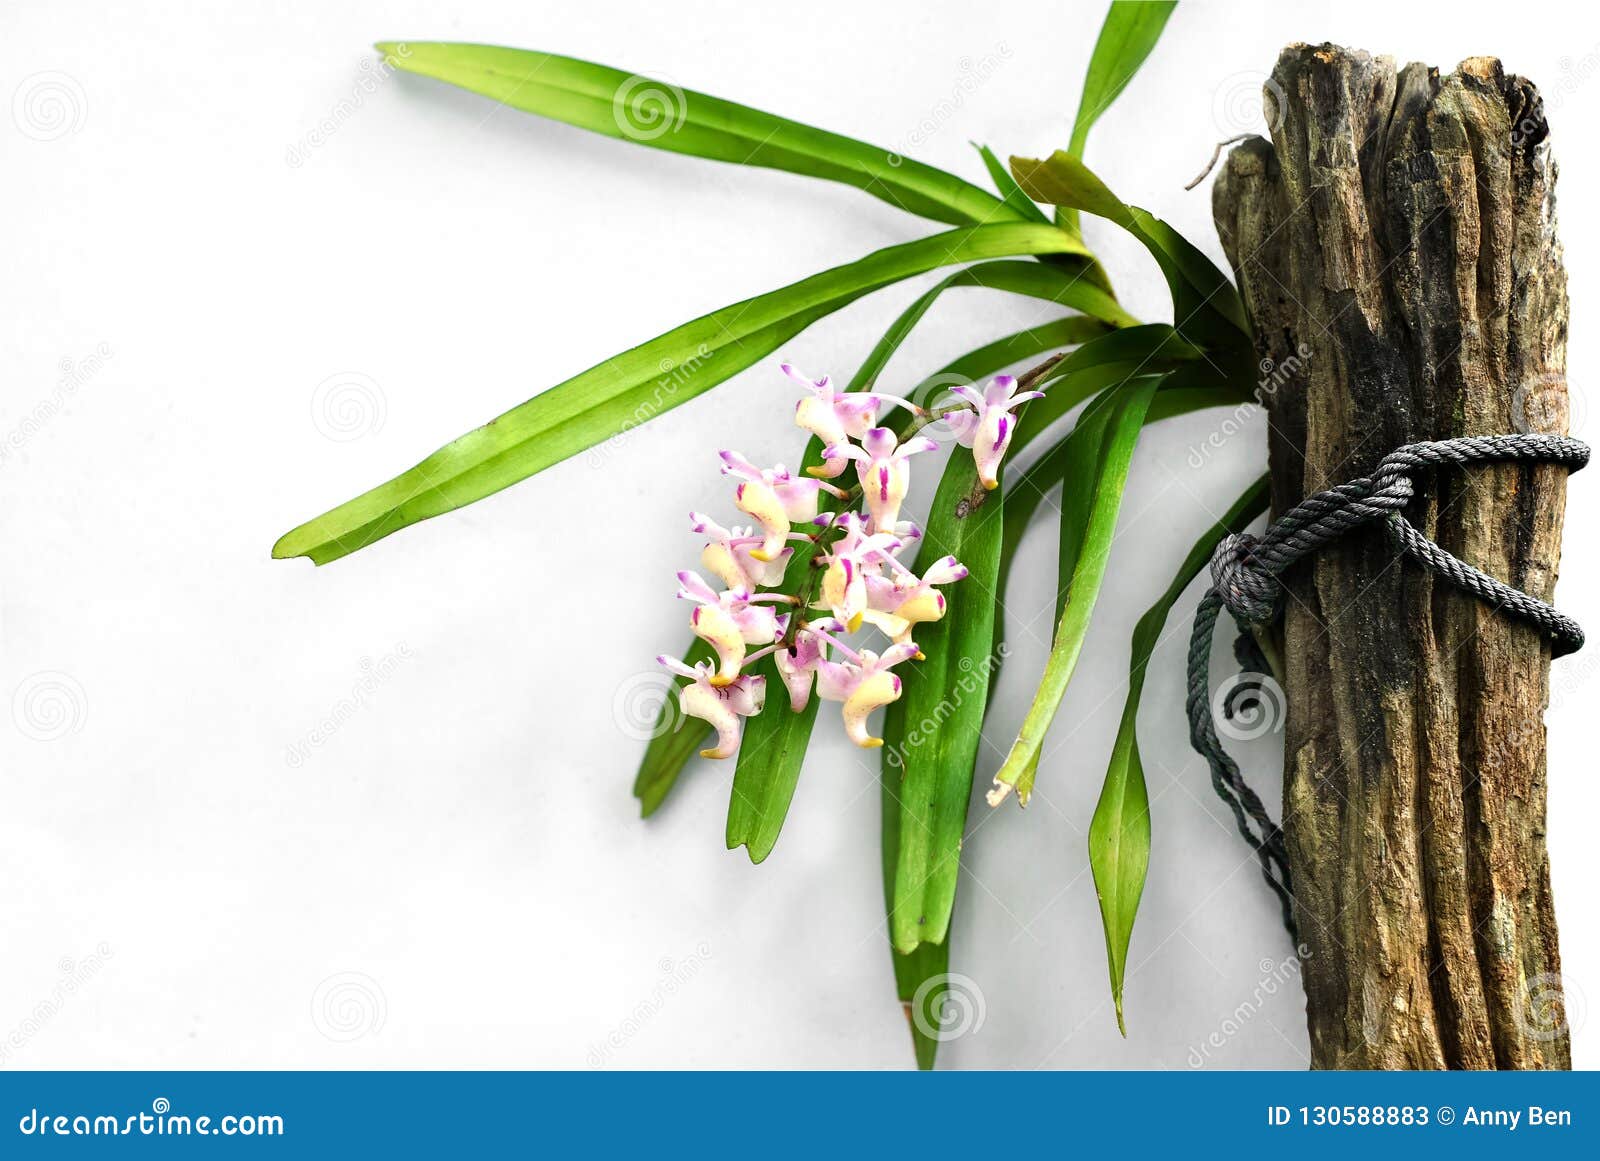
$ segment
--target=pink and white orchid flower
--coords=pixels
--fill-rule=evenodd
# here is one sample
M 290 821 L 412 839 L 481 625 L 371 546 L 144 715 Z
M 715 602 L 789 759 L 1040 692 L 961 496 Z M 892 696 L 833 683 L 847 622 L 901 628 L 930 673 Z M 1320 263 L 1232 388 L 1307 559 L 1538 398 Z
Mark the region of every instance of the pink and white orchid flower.
M 772 643 L 782 630 L 784 622 L 771 608 L 761 602 L 793 603 L 794 598 L 781 594 L 752 595 L 749 591 L 737 589 L 717 593 L 696 573 L 685 571 L 677 574 L 680 585 L 677 597 L 697 603 L 690 620 L 691 630 L 717 652 L 719 662 L 717 672 L 710 677 L 711 685 L 722 686 L 732 684 L 738 677 L 745 660 L 746 646 Z
M 706 662 L 692 667 L 677 659 L 662 655 L 657 658 L 658 663 L 676 674 L 690 678 L 691 683 L 679 689 L 679 707 L 684 714 L 706 721 L 718 733 L 716 746 L 700 750 L 701 757 L 719 759 L 732 756 L 737 751 L 742 729 L 741 718 L 759 714 L 765 703 L 766 679 L 758 675 L 745 675 L 728 684 L 718 684 Z
M 814 435 L 826 446 L 845 443 L 850 439 L 859 439 L 877 424 L 879 408 L 883 404 L 903 406 L 914 412 L 921 411 L 914 404 L 894 396 L 870 392 L 842 392 L 836 389 L 830 377 L 813 380 L 786 362 L 781 368 L 787 376 L 805 386 L 812 393 L 796 403 L 795 424 Z M 843 473 L 847 465 L 844 460 L 835 458 L 807 470 L 811 476 L 832 479 Z
M 791 522 L 808 522 L 818 514 L 818 493 L 824 489 L 838 497 L 846 495 L 842 490 L 821 480 L 794 476 L 781 465 L 771 469 L 761 469 L 736 452 L 725 450 L 719 453 L 723 461 L 723 474 L 737 476 L 744 480 L 735 491 L 735 506 L 759 522 L 765 534 L 759 547 L 751 549 L 751 556 L 758 561 L 775 560 L 789 535 Z
M 1043 391 L 1016 392 L 1017 382 L 1013 376 L 1003 375 L 994 378 L 981 394 L 971 386 L 963 385 L 952 388 L 952 392 L 973 406 L 973 410 L 958 410 L 944 416 L 944 421 L 962 446 L 972 448 L 980 480 L 987 489 L 997 488 L 1000 463 L 1014 433 L 1016 421 L 1011 409 L 1029 400 L 1043 397 Z
M 939 621 L 945 615 L 946 598 L 934 587 L 964 579 L 969 571 L 949 554 L 930 566 L 920 578 L 891 556 L 886 562 L 896 575 L 881 573 L 867 579 L 868 607 L 863 617 L 899 644 L 911 644 L 911 632 L 916 624 Z
M 753 534 L 750 528 L 725 528 L 703 513 L 690 512 L 691 531 L 707 536 L 708 541 L 702 550 L 701 559 L 702 566 L 731 589 L 753 590 L 763 586 L 771 587 L 782 583 L 793 549 L 785 548 L 768 561 L 758 560 L 752 555 L 753 549 L 762 543 L 764 538 Z M 790 539 L 808 539 L 804 535 L 791 533 Z
M 823 633 L 825 640 L 849 660 L 844 661 L 822 660 L 817 663 L 817 695 L 825 700 L 841 702 L 846 735 L 863 749 L 883 746 L 883 739 L 869 734 L 866 728 L 867 718 L 874 709 L 895 702 L 901 695 L 903 688 L 901 679 L 890 671 L 893 666 L 917 656 L 916 646 L 907 644 L 890 645 L 881 655 L 869 650 L 856 652 Z
M 823 633 L 842 631 L 843 627 L 836 620 L 825 619 L 799 629 L 792 645 L 777 644 L 774 651 L 775 666 L 789 693 L 791 709 L 797 713 L 804 710 L 809 701 L 814 677 L 820 663 L 826 660 L 827 637 Z
M 818 607 L 826 609 L 851 632 L 856 631 L 869 604 L 867 583 L 870 574 L 902 547 L 902 540 L 889 532 L 867 533 L 865 521 L 856 513 L 846 513 L 835 522 L 845 530 L 843 536 L 831 546 L 824 560 L 828 563 L 820 586 Z
M 898 520 L 899 511 L 909 487 L 909 456 L 937 449 L 938 445 L 927 437 L 915 437 L 901 444 L 891 429 L 876 427 L 864 434 L 860 447 L 848 444 L 834 444 L 823 451 L 824 459 L 846 458 L 855 460 L 865 502 L 872 519 L 872 527 L 876 530 L 892 529 Z

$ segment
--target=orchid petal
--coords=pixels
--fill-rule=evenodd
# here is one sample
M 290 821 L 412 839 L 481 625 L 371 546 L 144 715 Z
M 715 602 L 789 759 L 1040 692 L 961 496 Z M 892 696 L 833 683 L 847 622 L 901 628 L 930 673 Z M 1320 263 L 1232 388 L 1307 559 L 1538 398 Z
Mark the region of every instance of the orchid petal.
M 899 677 L 887 671 L 877 671 L 862 678 L 844 702 L 842 711 L 846 735 L 859 746 L 867 749 L 883 746 L 883 738 L 869 735 L 866 728 L 867 718 L 873 710 L 897 700 L 902 693 L 902 683 Z
M 691 630 L 715 651 L 719 660 L 719 669 L 710 679 L 711 685 L 722 686 L 731 684 L 739 675 L 746 651 L 744 635 L 729 613 L 716 604 L 698 605 L 690 616 Z

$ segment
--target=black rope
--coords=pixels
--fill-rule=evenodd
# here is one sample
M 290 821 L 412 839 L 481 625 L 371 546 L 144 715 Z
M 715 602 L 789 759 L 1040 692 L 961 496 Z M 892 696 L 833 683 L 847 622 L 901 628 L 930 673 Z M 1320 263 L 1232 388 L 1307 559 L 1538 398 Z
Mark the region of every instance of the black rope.
M 1365 523 L 1381 519 L 1398 552 L 1506 614 L 1530 624 L 1550 640 L 1553 658 L 1573 652 L 1582 647 L 1585 636 L 1577 623 L 1548 604 L 1511 587 L 1453 556 L 1412 526 L 1401 513 L 1414 495 L 1413 473 L 1426 468 L 1494 462 L 1556 463 L 1576 472 L 1589 461 L 1589 447 L 1569 437 L 1539 434 L 1455 438 L 1408 445 L 1388 455 L 1370 475 L 1312 495 L 1274 521 L 1260 538 L 1232 533 L 1219 542 L 1210 564 L 1212 584 L 1197 609 L 1188 657 L 1187 707 L 1192 745 L 1208 762 L 1217 794 L 1229 805 L 1239 829 L 1260 860 L 1264 877 L 1279 899 L 1286 928 L 1295 938 L 1292 883 L 1283 836 L 1220 743 L 1210 702 L 1209 663 L 1215 625 L 1224 607 L 1232 614 L 1242 638 L 1235 651 L 1245 670 L 1265 674 L 1265 663 L 1250 627 L 1274 621 L 1282 598 L 1281 574 L 1296 562 Z M 1252 695 L 1260 699 L 1260 681 L 1255 682 Z

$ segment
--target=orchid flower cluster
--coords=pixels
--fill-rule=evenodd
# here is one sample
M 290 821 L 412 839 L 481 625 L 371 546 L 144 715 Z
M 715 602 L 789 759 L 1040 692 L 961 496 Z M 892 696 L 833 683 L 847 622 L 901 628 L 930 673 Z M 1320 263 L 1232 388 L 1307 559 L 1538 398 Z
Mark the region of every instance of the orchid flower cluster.
M 931 414 L 905 399 L 874 392 L 840 392 L 827 376 L 814 381 L 786 363 L 781 370 L 806 390 L 795 409 L 795 423 L 823 442 L 822 464 L 797 477 L 781 465 L 762 469 L 732 450 L 720 452 L 723 474 L 737 479 L 733 505 L 755 524 L 725 528 L 703 513 L 690 513 L 692 531 L 706 538 L 700 564 L 725 587 L 719 590 L 695 571 L 678 572 L 678 597 L 694 604 L 689 627 L 714 653 L 717 660 L 693 665 L 662 655 L 657 662 L 690 682 L 679 690 L 679 709 L 716 729 L 717 744 L 700 752 L 707 758 L 729 758 L 738 748 L 743 718 L 762 712 L 767 694 L 765 677 L 750 671 L 751 664 L 770 654 L 796 714 L 806 708 L 812 695 L 841 704 L 845 733 L 862 748 L 883 745 L 866 727 L 869 713 L 900 698 L 903 686 L 893 667 L 923 657 L 911 636 L 916 625 L 941 620 L 947 601 L 937 588 L 964 578 L 968 570 L 952 556 L 943 556 L 918 576 L 899 556 L 921 538 L 921 530 L 899 515 L 910 486 L 910 458 L 938 447 L 932 439 L 879 426 L 880 411 L 897 406 L 911 412 L 916 430 Z M 982 393 L 967 385 L 951 389 L 961 402 L 937 414 L 961 445 L 972 448 L 980 480 L 987 488 L 997 487 L 999 465 L 1016 429 L 1013 408 L 1043 392 L 1018 392 L 1015 378 L 999 375 Z M 808 576 L 797 595 L 781 591 L 796 540 L 817 545 L 811 562 L 821 570 L 820 584 Z M 890 640 L 880 651 L 854 647 L 842 638 L 870 625 Z M 854 463 L 857 484 L 848 490 L 835 483 Z M 847 510 L 821 512 L 823 492 Z M 859 498 L 862 511 L 845 508 Z

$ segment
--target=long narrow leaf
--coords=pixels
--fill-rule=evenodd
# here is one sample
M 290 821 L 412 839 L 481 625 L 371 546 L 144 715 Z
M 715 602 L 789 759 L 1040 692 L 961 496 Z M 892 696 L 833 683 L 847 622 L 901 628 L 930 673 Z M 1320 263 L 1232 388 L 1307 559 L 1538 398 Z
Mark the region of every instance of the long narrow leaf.
M 1121 93 L 1154 48 L 1176 4 L 1174 0 L 1113 0 L 1103 24 L 1088 67 L 1068 150 L 1074 156 L 1082 156 L 1090 129 Z
M 1079 422 L 1087 438 L 1074 437 L 1068 452 L 1064 494 L 1075 498 L 1063 506 L 1061 576 L 1070 580 L 1045 672 L 1016 740 L 996 776 L 990 803 L 996 803 L 1013 787 L 1024 806 L 1030 796 L 1042 742 L 1074 671 L 1106 568 L 1131 459 L 1144 418 L 1160 380 L 1152 377 L 1135 380 L 1107 392 L 1105 405 Z
M 762 862 L 775 847 L 797 786 L 818 709 L 818 699 L 814 696 L 800 713 L 792 712 L 771 658 L 761 663 L 760 672 L 767 677 L 768 700 L 762 711 L 746 724 L 732 785 L 726 835 L 728 849 L 744 846 L 753 864 Z M 998 260 L 970 266 L 946 277 L 922 295 L 899 316 L 869 354 L 847 386 L 850 391 L 869 390 L 915 326 L 944 291 L 959 286 L 999 289 L 1081 307 L 1102 305 L 1104 296 L 1060 271 L 1021 261 Z M 798 546 L 789 566 L 791 576 L 803 575 L 815 551 L 815 545 Z M 810 439 L 801 464 L 807 468 L 821 463 L 822 443 Z M 1106 324 L 1079 318 L 1077 333 L 1095 333 Z
M 1005 202 L 1021 219 L 1047 223 L 1051 220 L 1039 206 L 1026 195 L 1005 166 L 988 146 L 974 143 L 993 183 Z
M 1014 333 L 956 358 L 921 384 L 912 394 L 921 399 L 934 386 L 959 380 L 977 382 L 1008 367 L 1050 351 L 1080 343 L 1106 333 L 1106 323 L 1080 316 L 1062 319 Z M 636 795 L 644 799 L 643 787 L 653 787 L 654 798 L 645 814 L 651 813 L 674 785 L 682 767 L 700 747 L 699 742 L 689 743 L 678 736 L 663 740 L 664 729 L 668 729 L 677 709 L 675 701 L 662 707 L 669 725 L 657 725 L 636 781 Z M 884 346 L 898 330 L 892 327 L 851 381 L 852 389 L 869 390 L 885 360 Z
M 338 559 L 414 523 L 472 503 L 688 401 L 766 356 L 815 320 L 878 288 L 939 267 L 1013 254 L 1084 253 L 1081 244 L 1053 226 L 1018 224 L 959 229 L 883 250 L 780 289 L 706 315 L 610 359 L 537 396 L 444 447 L 408 471 L 286 534 L 273 548 L 274 557 L 308 556 L 319 565 Z
M 1155 45 L 1175 5 L 1175 0 L 1113 0 L 1101 28 L 1088 68 L 1067 152 L 1078 157 L 1083 157 L 1090 129 L 1131 80 Z M 1074 207 L 1058 206 L 1055 213 L 1057 222 L 1075 234 L 1079 231 L 1079 211 Z
M 744 845 L 752 864 L 764 862 L 776 845 L 796 789 L 821 700 L 814 692 L 802 711 L 795 712 L 771 654 L 759 663 L 759 671 L 766 679 L 767 698 L 761 712 L 746 722 L 733 778 L 725 836 L 729 851 Z M 786 572 L 789 578 L 805 577 L 818 547 L 813 541 L 796 544 Z M 802 458 L 802 469 L 821 464 L 822 441 L 811 437 Z M 833 511 L 833 498 L 824 494 L 818 510 Z
M 1052 424 L 1097 390 L 1142 375 L 1153 375 L 1198 363 L 1209 372 L 1209 365 L 1201 363 L 1204 353 L 1184 342 L 1172 327 L 1165 324 L 1148 324 L 1114 331 L 1087 341 L 1054 366 L 1038 385 L 1046 392 L 1045 398 L 1029 404 L 1007 454 L 1017 456 L 1049 431 Z
M 988 688 L 995 660 L 991 655 L 997 577 L 1004 521 L 1002 490 L 986 491 L 978 481 L 973 456 L 953 455 L 947 464 L 932 504 L 919 555 L 929 560 L 952 554 L 970 569 L 968 577 L 946 589 L 947 610 L 942 620 L 919 627 L 918 641 L 927 660 L 905 667 L 903 696 L 906 731 L 899 749 L 884 758 L 898 764 L 901 778 L 894 792 L 900 803 L 900 849 L 895 874 L 890 928 L 894 950 L 905 955 L 923 944 L 945 940 L 958 879 L 960 854 Z
M 1219 540 L 1227 533 L 1240 532 L 1267 507 L 1269 496 L 1268 478 L 1263 474 L 1234 503 L 1222 518 L 1196 541 L 1163 595 L 1140 617 L 1132 637 L 1129 688 L 1103 787 L 1088 833 L 1089 856 L 1104 926 L 1109 974 L 1119 1029 L 1126 1035 L 1123 1000 L 1126 960 L 1131 934 L 1148 867 L 1151 835 L 1148 794 L 1137 741 L 1136 720 L 1148 664 L 1175 602 L 1208 561 Z
M 1045 160 L 1011 157 L 1011 169 L 1020 186 L 1031 198 L 1051 204 L 1079 209 L 1111 220 L 1135 236 L 1151 252 L 1169 285 L 1174 304 L 1174 325 L 1184 339 L 1198 346 L 1231 352 L 1246 349 L 1249 330 L 1242 303 L 1229 280 L 1210 260 L 1169 225 L 1147 211 L 1124 203 L 1078 158 L 1060 150 Z
M 852 185 L 908 212 L 951 224 L 982 224 L 1018 218 L 1015 211 L 986 191 L 951 174 L 876 146 L 731 102 L 599 64 L 543 52 L 470 44 L 433 42 L 383 42 L 376 46 L 391 67 L 442 80 L 520 110 L 649 147 L 736 164 L 768 167 Z
M 909 953 L 902 953 L 889 946 L 896 982 L 896 991 L 908 1023 L 916 1063 L 920 1070 L 932 1070 L 940 1041 L 929 1031 L 939 1026 L 938 1013 L 933 1010 L 940 977 L 948 975 L 951 936 L 947 933 L 945 940 L 937 943 L 921 943 Z M 905 699 L 886 707 L 882 729 L 885 740 L 880 767 L 882 829 L 881 844 L 886 913 L 892 917 L 894 905 L 894 880 L 900 854 L 901 801 L 899 795 L 901 768 L 894 756 L 905 751 Z

